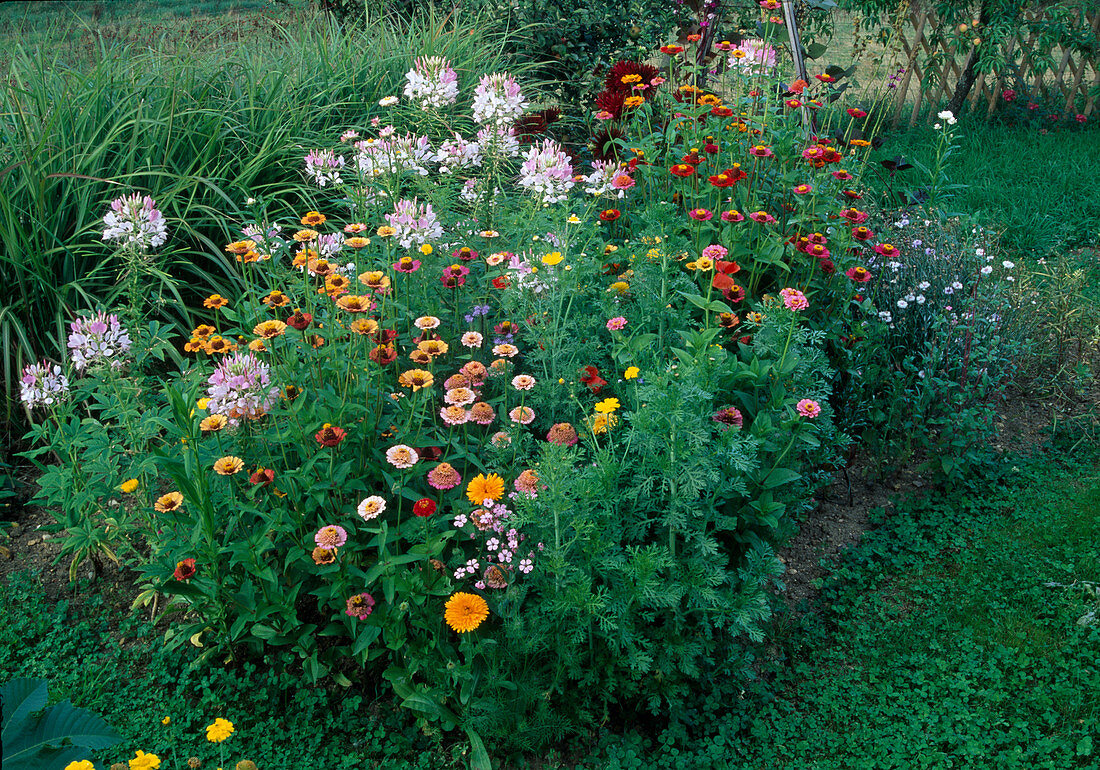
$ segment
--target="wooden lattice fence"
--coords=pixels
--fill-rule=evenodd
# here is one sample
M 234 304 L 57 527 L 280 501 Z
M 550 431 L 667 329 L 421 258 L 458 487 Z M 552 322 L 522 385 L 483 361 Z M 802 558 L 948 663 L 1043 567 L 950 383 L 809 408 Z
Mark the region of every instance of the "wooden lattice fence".
M 1020 96 L 1040 95 L 1050 104 L 1064 104 L 1064 111 L 1089 115 L 1097 108 L 1097 98 L 1100 93 L 1100 61 L 1091 61 L 1071 49 L 1055 48 L 1049 57 L 1028 56 L 1037 42 L 1033 31 L 1025 41 L 1015 37 L 1002 43 L 1003 58 L 1009 65 L 994 73 L 980 72 L 967 98 L 971 109 L 984 109 L 987 115 L 993 113 L 1004 90 L 1022 85 L 1028 91 Z M 909 124 L 914 125 L 924 105 L 938 106 L 951 97 L 971 58 L 978 55 L 976 45 L 961 49 L 938 29 L 939 22 L 934 13 L 913 3 L 908 10 L 908 29 L 897 37 L 904 55 L 905 72 L 897 90 L 898 104 L 894 117 L 895 126 L 908 115 Z M 1084 21 L 1094 38 L 1100 39 L 1100 7 L 1084 11 Z M 1038 21 L 1043 10 L 1029 14 L 1029 21 Z M 1075 11 L 1075 21 L 1081 22 L 1081 11 Z

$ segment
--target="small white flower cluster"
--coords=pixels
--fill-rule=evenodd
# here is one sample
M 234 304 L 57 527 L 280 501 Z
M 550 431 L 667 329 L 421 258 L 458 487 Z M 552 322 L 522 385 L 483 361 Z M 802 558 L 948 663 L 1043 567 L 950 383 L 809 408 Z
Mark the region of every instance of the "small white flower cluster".
M 143 251 L 161 246 L 167 239 L 166 224 L 162 213 L 156 209 L 152 197 L 136 195 L 119 197 L 110 203 L 110 210 L 104 217 L 105 229 L 102 238 L 106 241 L 121 241 L 128 245 L 132 245 Z
M 407 71 L 404 93 L 407 97 L 417 102 L 425 110 L 433 108 L 438 109 L 457 102 L 458 92 L 458 75 L 445 57 L 420 57 L 416 59 L 414 69 Z
M 29 409 L 38 406 L 52 406 L 66 397 L 69 389 L 69 381 L 63 374 L 60 366 L 43 361 L 39 364 L 32 364 L 25 367 L 20 382 L 20 398 Z
M 937 113 L 937 118 L 942 121 L 945 121 L 947 125 L 956 125 L 957 120 L 951 111 L 947 110 Z M 938 122 L 934 125 L 934 129 L 939 130 L 943 127 L 943 123 Z
M 519 142 L 514 129 L 508 126 L 486 127 L 480 130 L 476 136 L 483 154 L 487 156 L 500 157 L 517 157 L 520 152 Z

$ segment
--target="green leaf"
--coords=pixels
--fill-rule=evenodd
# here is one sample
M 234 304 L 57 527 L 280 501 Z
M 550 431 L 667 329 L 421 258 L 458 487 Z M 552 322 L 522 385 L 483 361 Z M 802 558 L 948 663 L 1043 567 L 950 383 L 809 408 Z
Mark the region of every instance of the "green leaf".
M 471 752 L 470 767 L 474 770 L 492 770 L 492 764 L 483 741 L 475 730 L 467 728 L 466 733 L 470 741 L 471 747 Z
M 74 707 L 68 700 L 48 708 L 38 716 L 31 716 L 44 707 L 47 697 L 47 683 L 43 680 L 16 679 L 0 687 L 0 695 L 4 708 L 0 736 L 3 742 L 3 765 L 6 770 L 40 770 L 46 767 L 58 767 L 85 757 L 88 749 L 106 748 L 122 741 L 122 737 L 99 716 L 87 710 Z
M 802 478 L 800 474 L 790 469 L 784 468 L 776 468 L 770 472 L 766 478 L 761 482 L 761 486 L 766 489 L 770 489 L 787 484 Z

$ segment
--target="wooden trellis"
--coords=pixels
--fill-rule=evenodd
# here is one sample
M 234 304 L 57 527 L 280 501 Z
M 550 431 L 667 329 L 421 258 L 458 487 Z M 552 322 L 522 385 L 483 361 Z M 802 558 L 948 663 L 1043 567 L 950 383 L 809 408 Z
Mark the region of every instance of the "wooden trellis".
M 933 11 L 912 4 L 907 17 L 913 34 L 899 36 L 906 70 L 897 90 L 898 104 L 893 121 L 896 126 L 908 112 L 909 125 L 915 124 L 924 104 L 939 105 L 950 98 L 970 59 L 978 54 L 974 47 L 962 50 L 933 34 L 939 23 Z M 967 100 L 973 110 L 984 106 L 987 116 L 993 113 L 1004 89 L 1018 82 L 1029 84 L 1031 94 L 1043 94 L 1046 98 L 1063 103 L 1066 111 L 1076 112 L 1079 99 L 1084 101 L 1082 112 L 1088 117 L 1096 108 L 1096 96 L 1100 88 L 1100 64 L 1087 62 L 1085 58 L 1071 50 L 1056 48 L 1052 53 L 1057 68 L 1035 67 L 1026 55 L 1022 57 L 1016 70 L 988 74 L 979 72 Z M 1100 7 L 1085 12 L 1085 22 L 1094 37 L 1100 37 Z M 1005 60 L 1010 62 L 1021 43 L 1019 37 L 1003 42 Z M 1036 42 L 1033 32 L 1020 50 L 1029 50 Z M 1030 17 L 1037 20 L 1042 10 Z M 1076 20 L 1082 20 L 1078 10 Z

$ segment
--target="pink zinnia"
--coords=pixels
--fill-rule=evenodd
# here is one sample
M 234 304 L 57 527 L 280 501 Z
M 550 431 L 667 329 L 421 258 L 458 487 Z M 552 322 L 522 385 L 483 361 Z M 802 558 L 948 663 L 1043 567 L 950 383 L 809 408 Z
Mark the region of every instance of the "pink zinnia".
M 857 266 L 848 269 L 845 273 L 846 276 L 859 283 L 865 283 L 871 280 L 871 274 L 867 269 L 861 266 Z
M 727 256 L 728 250 L 724 247 L 717 244 L 706 246 L 702 251 L 702 256 L 715 261 L 723 259 Z
M 325 525 L 315 535 L 315 542 L 317 546 L 329 550 L 333 550 L 343 546 L 347 540 L 347 532 L 341 527 L 337 525 Z
M 800 311 L 808 308 L 808 301 L 804 294 L 799 290 L 788 288 L 780 290 L 780 294 L 783 299 L 786 308 L 793 311 Z
M 349 597 L 346 603 L 346 615 L 362 620 L 371 614 L 375 601 L 369 593 L 361 593 Z
M 607 329 L 611 331 L 617 331 L 623 329 L 627 324 L 627 320 L 622 316 L 609 319 L 606 324 Z
M 492 423 L 496 415 L 491 405 L 485 402 L 477 402 L 471 406 L 469 414 L 469 420 L 479 425 L 488 425 Z
M 810 399 L 801 399 L 796 406 L 796 410 L 800 416 L 812 419 L 818 416 L 821 412 L 821 408 L 818 402 Z
M 452 427 L 464 424 L 469 420 L 469 413 L 461 406 L 453 405 L 444 407 L 439 412 L 440 416 L 447 425 Z
M 689 216 L 698 221 L 709 221 L 713 216 L 713 212 L 704 208 L 696 208 L 689 211 Z
M 733 210 L 722 212 L 721 217 L 723 221 L 731 223 L 738 223 L 744 221 L 745 217 L 739 211 Z
M 624 191 L 632 188 L 635 186 L 636 182 L 629 174 L 623 171 L 619 171 L 612 179 L 611 184 L 612 189 Z
M 427 477 L 428 484 L 438 490 L 448 490 L 458 486 L 461 482 L 461 476 L 449 463 L 443 462 L 428 472 Z
M 776 218 L 764 211 L 758 211 L 749 215 L 749 218 L 758 223 L 763 224 L 768 224 L 776 222 Z
M 518 476 L 514 483 L 515 491 L 531 494 L 536 492 L 539 479 L 537 472 L 528 468 Z
M 511 382 L 514 388 L 523 391 L 529 391 L 535 386 L 536 382 L 535 378 L 526 374 L 522 374 L 514 377 Z

